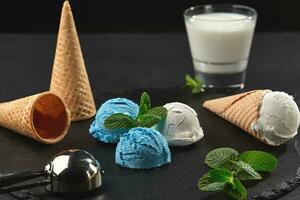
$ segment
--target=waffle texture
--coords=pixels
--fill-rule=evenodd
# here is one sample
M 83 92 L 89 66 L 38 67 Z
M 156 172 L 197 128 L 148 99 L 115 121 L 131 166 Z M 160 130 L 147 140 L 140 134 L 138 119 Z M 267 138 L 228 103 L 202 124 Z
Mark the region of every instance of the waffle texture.
M 49 92 L 45 92 L 34 95 L 16 100 L 0 104 L 0 124 L 1 126 L 19 133 L 25 136 L 33 139 L 47 144 L 51 144 L 56 143 L 62 140 L 66 134 L 70 125 L 70 115 L 61 99 L 53 93 Z M 62 124 L 61 129 L 47 129 L 47 127 L 43 127 L 43 124 L 48 124 L 53 125 L 48 122 L 53 122 L 53 118 L 55 122 L 56 120 L 64 119 L 58 123 Z M 63 117 L 57 110 L 56 112 L 57 107 L 61 108 L 63 106 Z M 56 131 L 55 135 L 51 135 L 53 130 Z M 44 100 L 40 101 L 41 97 Z
M 53 92 L 62 98 L 71 114 L 72 121 L 76 121 L 88 119 L 92 117 L 96 114 L 96 109 L 91 88 L 82 53 L 71 8 L 69 2 L 65 1 L 63 6 L 58 36 L 55 56 L 50 87 L 50 91 Z
M 203 107 L 211 111 L 247 132 L 263 142 L 269 144 L 264 140 L 263 140 L 259 133 L 253 130 L 252 127 L 253 123 L 256 122 L 259 116 L 259 113 L 262 102 L 262 100 L 266 93 L 271 90 L 255 90 L 248 92 L 244 93 L 227 97 L 210 100 L 204 102 Z

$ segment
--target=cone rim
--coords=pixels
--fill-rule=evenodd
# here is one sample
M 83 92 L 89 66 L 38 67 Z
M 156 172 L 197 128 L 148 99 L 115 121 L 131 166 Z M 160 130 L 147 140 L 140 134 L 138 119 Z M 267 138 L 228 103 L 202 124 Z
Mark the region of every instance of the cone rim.
M 40 93 L 34 101 L 30 109 L 30 124 L 32 128 L 34 133 L 38 140 L 46 144 L 52 144 L 56 143 L 60 141 L 64 138 L 67 133 L 70 126 L 71 119 L 70 118 L 70 113 L 66 106 L 64 102 L 59 96 L 52 92 L 48 91 L 46 92 Z M 64 129 L 61 132 L 58 137 L 48 138 L 43 138 L 38 132 L 34 123 L 34 121 L 33 119 L 35 107 L 39 100 L 46 95 L 52 95 L 56 97 L 62 104 L 63 105 L 66 112 L 66 121 Z

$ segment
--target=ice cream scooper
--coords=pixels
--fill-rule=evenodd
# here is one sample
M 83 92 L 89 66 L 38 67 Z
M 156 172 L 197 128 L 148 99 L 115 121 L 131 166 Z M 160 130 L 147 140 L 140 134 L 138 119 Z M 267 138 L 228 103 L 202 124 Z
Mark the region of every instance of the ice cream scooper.
M 30 170 L 4 175 L 0 176 L 0 194 L 21 190 L 28 188 L 36 187 L 41 186 L 46 186 L 46 189 L 51 192 L 62 193 L 87 192 L 99 188 L 102 184 L 102 176 L 104 173 L 101 169 L 99 162 L 89 153 L 85 151 L 76 149 L 64 151 L 54 156 L 42 170 Z M 16 184 L 33 179 L 38 177 L 44 177 L 45 180 L 38 182 L 21 185 L 16 185 Z

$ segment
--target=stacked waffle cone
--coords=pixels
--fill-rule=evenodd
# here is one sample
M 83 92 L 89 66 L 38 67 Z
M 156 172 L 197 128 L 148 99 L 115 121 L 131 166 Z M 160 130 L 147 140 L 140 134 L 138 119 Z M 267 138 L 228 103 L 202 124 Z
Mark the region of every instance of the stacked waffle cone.
M 76 29 L 71 8 L 68 1 L 65 1 L 62 10 L 56 50 L 50 87 L 50 91 L 61 97 L 70 111 L 72 121 L 84 120 L 92 117 L 96 114 L 96 110 L 91 88 L 82 53 Z
M 253 130 L 252 125 L 257 121 L 259 117 L 259 113 L 262 102 L 262 100 L 266 93 L 271 90 L 255 90 L 252 91 L 236 95 L 221 98 L 210 100 L 204 102 L 203 107 L 204 107 L 237 126 L 263 142 L 270 144 L 265 140 L 263 139 L 259 133 Z
M 0 104 L 0 126 L 1 126 L 43 143 L 49 144 L 53 144 L 62 140 L 66 134 L 69 128 L 71 120 L 76 121 L 90 118 L 95 115 L 96 110 L 91 88 L 85 66 L 77 33 L 69 1 L 65 1 L 62 10 L 56 50 L 50 87 L 50 91 L 26 97 L 13 101 Z

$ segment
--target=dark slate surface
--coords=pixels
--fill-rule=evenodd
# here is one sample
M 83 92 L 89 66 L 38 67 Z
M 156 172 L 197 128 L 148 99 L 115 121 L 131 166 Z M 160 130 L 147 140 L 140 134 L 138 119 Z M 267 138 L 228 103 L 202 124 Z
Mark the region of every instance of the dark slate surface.
M 0 128 L 0 174 L 34 168 L 42 168 L 51 156 L 63 150 L 71 148 L 79 148 L 89 151 L 100 161 L 106 173 L 103 186 L 101 190 L 86 196 L 87 199 L 103 200 L 140 199 L 204 200 L 227 199 L 226 195 L 211 193 L 204 193 L 198 190 L 196 184 L 199 178 L 208 169 L 203 163 L 205 155 L 213 148 L 224 146 L 231 146 L 240 151 L 255 149 L 270 151 L 278 157 L 279 161 L 278 169 L 270 175 L 266 175 L 264 180 L 258 183 L 248 183 L 250 196 L 259 194 L 262 190 L 276 186 L 279 181 L 292 179 L 296 172 L 296 168 L 300 165 L 300 160 L 294 148 L 294 140 L 283 146 L 274 148 L 264 145 L 246 133 L 200 107 L 205 99 L 224 95 L 224 93 L 206 93 L 200 96 L 194 96 L 180 90 L 184 75 L 193 72 L 187 40 L 185 34 L 122 34 L 80 35 L 81 43 L 97 106 L 109 98 L 121 96 L 137 100 L 142 90 L 146 90 L 151 94 L 154 104 L 162 104 L 173 101 L 181 101 L 190 105 L 198 112 L 201 125 L 204 129 L 205 137 L 195 145 L 181 148 L 171 148 L 172 154 L 172 164 L 151 170 L 130 170 L 121 168 L 114 163 L 114 155 L 115 145 L 102 144 L 89 136 L 88 129 L 92 120 L 74 123 L 65 139 L 58 144 L 51 146 L 41 144 L 4 129 Z M 18 35 L 8 34 L 0 36 L 0 101 L 6 101 L 48 90 L 56 40 L 56 35 Z M 269 88 L 275 90 L 283 90 L 294 95 L 299 105 L 300 95 L 300 33 L 260 33 L 255 35 L 251 56 L 245 90 L 260 88 Z M 31 189 L 33 196 L 37 199 L 59 199 L 66 198 L 47 193 L 43 188 Z M 281 199 L 283 200 L 300 198 L 300 188 Z M 0 199 L 16 199 L 16 196 L 1 195 Z

